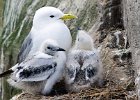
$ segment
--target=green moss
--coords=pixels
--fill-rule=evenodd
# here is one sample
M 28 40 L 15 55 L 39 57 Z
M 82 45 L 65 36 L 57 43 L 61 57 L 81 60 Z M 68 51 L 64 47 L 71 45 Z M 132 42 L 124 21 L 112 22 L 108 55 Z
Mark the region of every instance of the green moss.
M 75 25 L 71 24 L 76 27 L 76 28 L 71 28 L 71 32 L 72 34 L 73 40 L 75 40 L 77 32 L 77 28 L 79 27 L 82 29 L 87 31 L 88 30 L 92 27 L 96 20 L 98 15 L 98 12 L 96 7 L 97 3 L 96 0 L 92 0 L 92 2 L 88 2 L 84 7 L 81 11 L 80 9 L 80 11 L 77 21 L 74 22 L 74 24 Z
M 2 87 L 3 91 L 3 98 L 1 99 L 6 100 L 10 100 L 11 95 L 10 97 L 11 92 L 10 94 L 9 84 L 6 82 L 7 78 L 3 78 L 2 81 L 2 85 L 3 89 Z

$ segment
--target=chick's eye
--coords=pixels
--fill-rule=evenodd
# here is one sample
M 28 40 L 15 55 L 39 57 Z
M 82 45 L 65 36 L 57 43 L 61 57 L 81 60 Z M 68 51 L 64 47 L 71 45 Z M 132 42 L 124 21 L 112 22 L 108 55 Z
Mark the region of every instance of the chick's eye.
M 50 17 L 52 18 L 56 16 L 52 15 Z
M 47 49 L 51 49 L 51 47 L 47 47 Z

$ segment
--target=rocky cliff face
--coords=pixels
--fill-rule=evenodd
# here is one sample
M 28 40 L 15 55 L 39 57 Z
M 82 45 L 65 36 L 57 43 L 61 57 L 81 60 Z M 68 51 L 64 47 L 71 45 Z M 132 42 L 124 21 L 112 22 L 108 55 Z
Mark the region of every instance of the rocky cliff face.
M 31 27 L 32 23 L 32 19 L 35 11 L 39 8 L 43 6 L 52 6 L 60 8 L 64 12 L 68 13 L 72 13 L 78 16 L 78 19 L 70 21 L 66 23 L 69 27 L 74 41 L 75 34 L 77 30 L 77 26 L 89 32 L 89 34 L 93 37 L 96 48 L 101 47 L 101 54 L 104 70 L 104 79 L 105 83 L 103 88 L 98 89 L 86 90 L 86 92 L 82 92 L 78 94 L 67 94 L 63 96 L 56 97 L 52 97 L 49 99 L 65 99 L 63 98 L 72 99 L 93 99 L 97 98 L 102 100 L 105 99 L 107 100 L 112 99 L 137 99 L 134 90 L 134 69 L 132 66 L 131 54 L 128 41 L 127 34 L 124 27 L 123 20 L 123 12 L 124 2 L 121 0 L 64 0 L 10 0 L 5 0 L 4 15 L 4 29 L 1 35 L 0 43 L 1 47 L 1 67 L 4 71 L 14 64 L 15 64 L 17 55 L 19 51 L 19 48 L 23 40 L 28 33 Z M 46 97 L 39 96 L 35 96 L 25 93 L 19 95 L 14 97 L 13 100 L 22 100 L 24 99 L 29 100 L 33 99 L 34 100 L 42 99 L 46 99 Z M 3 79 L 3 96 L 4 100 L 8 100 L 12 97 L 10 95 L 15 93 L 8 89 L 11 89 Z
M 132 59 L 134 64 L 133 65 L 136 70 L 135 76 L 136 78 L 135 85 L 136 83 L 136 88 L 138 96 L 138 100 L 140 99 L 140 62 L 139 64 L 140 58 L 140 34 L 139 36 L 140 32 L 140 18 L 139 20 L 140 12 L 140 1 L 138 0 L 126 0 L 124 1 L 123 2 L 124 6 L 123 10 L 124 8 L 124 24 L 126 31 L 127 35 L 128 33 L 129 42 L 131 47 L 132 55 Z

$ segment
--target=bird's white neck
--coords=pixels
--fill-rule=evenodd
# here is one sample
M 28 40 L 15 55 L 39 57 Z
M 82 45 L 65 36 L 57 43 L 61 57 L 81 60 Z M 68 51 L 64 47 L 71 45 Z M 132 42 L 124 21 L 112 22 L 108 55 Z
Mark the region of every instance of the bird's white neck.
M 41 47 L 39 46 L 43 43 L 42 42 L 48 39 L 52 39 L 57 41 L 56 42 L 62 47 L 60 48 L 65 48 L 63 49 L 68 50 L 71 46 L 72 38 L 69 30 L 67 26 L 62 22 L 56 22 L 54 23 L 53 23 L 49 25 L 44 26 L 41 28 L 37 28 L 37 26 L 33 26 L 31 30 L 31 35 L 33 39 L 34 44 L 33 45 L 32 50 L 36 51 Z
M 74 46 L 73 49 L 78 50 L 93 50 L 94 48 L 90 46 Z
M 89 44 L 85 43 L 81 43 L 76 41 L 75 46 L 74 44 L 73 49 L 82 50 L 93 50 L 94 48 L 93 43 L 87 43 Z
M 48 26 L 53 25 L 51 24 L 61 23 L 65 23 L 61 20 L 53 21 L 42 21 L 38 20 L 34 22 L 33 20 L 33 29 L 38 30 L 46 28 Z

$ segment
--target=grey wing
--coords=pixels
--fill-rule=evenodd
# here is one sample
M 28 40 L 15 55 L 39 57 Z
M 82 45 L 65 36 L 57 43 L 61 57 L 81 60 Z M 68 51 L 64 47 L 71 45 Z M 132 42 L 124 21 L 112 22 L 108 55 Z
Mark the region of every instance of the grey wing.
M 27 64 L 20 65 L 22 66 L 26 66 L 21 68 L 23 69 L 21 69 L 17 72 L 16 77 L 18 80 L 16 81 L 42 81 L 47 79 L 54 73 L 56 69 L 57 63 L 51 59 L 45 59 L 42 58 L 38 59 L 33 59 L 32 61 L 25 63 Z
M 80 69 L 80 65 L 78 61 L 79 60 L 79 56 L 76 54 L 72 52 L 68 54 L 68 58 L 67 59 L 65 71 L 66 75 L 65 78 L 68 84 L 69 83 L 70 83 L 74 81 L 76 76 L 77 71 Z
M 25 60 L 25 59 L 28 55 L 31 49 L 33 44 L 32 41 L 31 33 L 30 32 L 23 42 L 21 47 L 20 50 L 19 55 L 18 53 L 17 63 L 20 63 Z
M 85 69 L 86 73 L 86 79 L 89 79 L 98 75 L 101 73 L 102 67 L 101 60 L 98 52 L 94 52 L 90 51 L 92 52 L 85 52 L 84 61 L 82 68 Z

